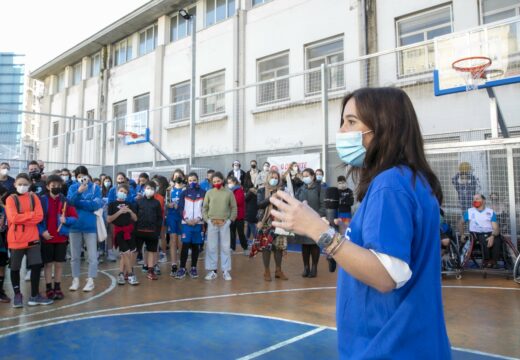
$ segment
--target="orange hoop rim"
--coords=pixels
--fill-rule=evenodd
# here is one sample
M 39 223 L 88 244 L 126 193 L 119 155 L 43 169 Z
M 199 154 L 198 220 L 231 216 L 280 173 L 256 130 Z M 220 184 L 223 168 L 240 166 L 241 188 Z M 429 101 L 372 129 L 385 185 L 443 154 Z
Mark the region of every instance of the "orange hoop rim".
M 133 139 L 137 139 L 139 136 L 140 135 L 134 132 L 128 131 L 119 131 L 118 134 L 118 136 L 122 137 L 129 136 Z
M 480 76 L 482 72 L 492 64 L 492 60 L 490 58 L 483 56 L 473 56 L 469 57 L 462 58 L 457 60 L 452 63 L 452 68 L 459 72 L 467 72 L 473 75 L 478 75 Z M 482 60 L 485 62 L 477 65 L 469 66 L 460 66 L 459 64 L 463 62 L 469 60 Z

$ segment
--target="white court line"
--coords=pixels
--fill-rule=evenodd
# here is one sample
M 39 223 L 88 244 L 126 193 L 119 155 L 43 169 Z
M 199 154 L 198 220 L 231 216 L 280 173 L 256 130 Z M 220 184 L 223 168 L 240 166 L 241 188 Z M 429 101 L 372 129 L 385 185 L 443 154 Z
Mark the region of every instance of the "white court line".
M 60 320 L 87 315 L 91 315 L 103 313 L 105 312 L 116 311 L 152 306 L 202 300 L 207 300 L 236 297 L 242 296 L 281 293 L 296 292 L 325 290 L 335 290 L 335 287 L 318 287 L 314 288 L 299 288 L 293 289 L 275 290 L 252 292 L 237 293 L 227 294 L 208 296 L 178 299 L 131 305 L 97 310 L 62 316 L 51 319 L 45 319 L 1 328 L 0 331 L 4 331 L 17 328 L 39 324 L 54 320 Z M 0 335 L 1 338 L 18 332 L 14 332 Z M 33 329 L 31 328 L 26 330 Z
M 318 333 L 326 329 L 325 327 L 321 327 L 312 330 L 297 336 L 271 346 L 261 350 L 245 356 L 237 359 L 238 360 L 249 360 L 253 359 L 291 344 Z
M 76 302 L 66 305 L 57 307 L 53 307 L 49 309 L 37 312 L 18 315 L 16 316 L 1 318 L 0 321 L 6 321 L 16 319 L 29 317 L 39 315 L 69 308 L 84 304 L 90 302 L 99 298 L 105 295 L 113 290 L 116 286 L 116 278 L 103 270 L 98 272 L 107 276 L 111 281 L 110 286 L 102 292 L 89 298 Z M 6 329 L 2 328 L 0 329 Z
M 455 285 L 443 285 L 442 288 L 447 288 L 466 289 L 477 289 L 496 290 L 519 291 L 520 291 L 520 287 L 512 288 L 508 287 L 504 287 L 484 286 L 473 286 L 467 285 L 469 286 Z
M 464 348 L 453 347 L 450 349 L 454 350 L 473 354 L 485 356 L 499 359 L 512 360 L 519 360 L 519 358 L 509 357 L 496 354 L 488 353 L 475 350 L 468 349 Z

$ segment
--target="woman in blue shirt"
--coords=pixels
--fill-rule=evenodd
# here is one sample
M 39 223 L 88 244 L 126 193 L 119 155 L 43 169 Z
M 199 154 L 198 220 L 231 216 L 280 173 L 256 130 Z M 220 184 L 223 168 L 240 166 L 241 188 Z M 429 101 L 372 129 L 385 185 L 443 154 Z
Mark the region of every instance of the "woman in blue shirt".
M 362 88 L 343 98 L 341 125 L 336 142 L 339 157 L 351 168 L 349 172 L 357 182 L 357 199 L 360 205 L 347 230 L 339 233 L 329 226 L 308 206 L 282 192 L 270 199 L 279 210 L 271 212 L 277 219 L 274 225 L 312 238 L 327 253 L 333 256 L 341 268 L 338 278 L 336 313 L 338 333 L 338 346 L 341 359 L 391 358 L 400 359 L 451 359 L 451 351 L 446 331 L 441 297 L 439 231 L 439 206 L 442 202 L 442 192 L 439 182 L 426 160 L 420 128 L 412 103 L 404 91 L 396 88 Z

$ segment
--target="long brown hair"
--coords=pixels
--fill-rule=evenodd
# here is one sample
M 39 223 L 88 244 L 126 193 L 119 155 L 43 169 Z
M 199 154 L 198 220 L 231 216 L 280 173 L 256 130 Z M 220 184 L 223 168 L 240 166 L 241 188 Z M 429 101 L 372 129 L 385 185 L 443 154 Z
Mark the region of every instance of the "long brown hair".
M 376 176 L 382 172 L 393 167 L 403 165 L 409 167 L 413 174 L 414 183 L 418 175 L 427 181 L 440 204 L 442 204 L 443 196 L 440 183 L 427 161 L 424 151 L 424 144 L 417 117 L 411 101 L 407 94 L 401 89 L 389 87 L 381 88 L 361 88 L 343 97 L 341 112 L 341 126 L 343 126 L 343 118 L 345 106 L 350 99 L 354 99 L 359 118 L 369 129 L 373 130 L 373 138 L 367 148 L 363 168 L 351 168 L 348 173 L 358 182 L 357 191 L 357 200 L 361 202 L 367 192 L 369 185 Z

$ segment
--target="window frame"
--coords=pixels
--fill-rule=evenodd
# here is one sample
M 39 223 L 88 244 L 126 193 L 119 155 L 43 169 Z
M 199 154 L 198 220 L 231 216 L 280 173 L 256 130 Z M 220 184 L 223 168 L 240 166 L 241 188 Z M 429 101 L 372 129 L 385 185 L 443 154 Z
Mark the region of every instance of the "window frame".
M 200 117 L 222 114 L 226 112 L 225 96 L 226 78 L 226 70 L 224 69 L 212 73 L 206 74 L 200 77 L 200 93 L 202 98 L 200 102 Z M 212 93 L 205 93 L 203 82 L 213 78 L 220 77 L 218 76 L 223 76 L 223 90 Z M 217 99 L 214 101 L 217 105 L 221 100 L 223 104 L 221 111 L 218 106 L 216 106 L 216 110 L 212 112 L 206 112 L 205 108 L 208 106 L 207 100 L 212 98 L 214 97 Z
M 172 124 L 188 120 L 191 118 L 191 81 L 187 80 L 179 83 L 173 84 L 170 87 L 170 114 L 169 123 Z M 187 86 L 188 90 L 188 95 L 187 99 L 175 101 L 173 94 L 173 92 L 175 89 L 186 86 Z M 182 106 L 182 114 L 185 116 L 178 118 L 177 115 L 177 110 L 179 106 Z M 183 108 L 187 105 L 187 109 Z M 187 112 L 187 116 L 183 114 Z
M 157 22 L 155 23 L 150 25 L 138 32 L 138 41 L 139 39 L 137 53 L 139 57 L 142 56 L 146 55 L 153 52 L 156 49 L 158 41 L 158 24 Z M 151 49 L 148 49 L 148 31 L 150 31 L 151 29 L 152 35 L 151 42 L 152 46 Z M 144 35 L 144 52 L 142 52 L 141 45 L 141 36 Z
M 90 73 L 90 77 L 94 77 L 99 76 L 99 75 L 101 72 L 101 53 L 99 52 L 90 57 L 90 67 L 89 71 Z M 95 62 L 96 57 L 98 60 L 98 66 L 96 70 L 95 66 L 96 60 Z M 96 72 L 97 69 L 97 73 Z
M 396 47 L 399 47 L 413 45 L 414 43 L 406 45 L 401 45 L 401 36 L 399 30 L 399 24 L 403 21 L 412 19 L 418 16 L 422 16 L 445 8 L 449 10 L 449 17 L 450 33 L 454 33 L 454 22 L 453 5 L 451 2 L 443 4 L 410 14 L 405 15 L 395 18 L 395 29 Z M 426 69 L 412 72 L 405 72 L 402 57 L 403 51 L 397 51 L 397 74 L 398 78 L 414 76 L 431 72 L 435 66 L 435 60 L 434 53 L 432 60 L 433 62 L 431 67 L 429 63 L 423 64 Z M 426 41 L 431 41 L 435 38 L 430 39 L 426 39 L 428 32 L 433 30 L 440 29 L 446 26 L 445 24 L 422 29 L 408 34 L 406 35 L 409 36 L 423 33 L 423 39 L 416 44 L 420 44 Z M 426 44 L 422 45 L 412 46 L 405 51 L 419 50 L 424 52 L 424 61 L 428 63 L 430 51 L 433 50 L 433 44 Z
M 95 109 L 91 109 L 86 112 L 86 118 L 90 120 L 87 122 L 86 141 L 90 141 L 93 140 L 94 136 L 94 121 L 89 121 L 95 119 Z
M 175 37 L 173 32 L 174 28 L 174 20 L 176 25 L 175 27 L 178 28 L 179 21 L 182 17 L 178 12 L 170 16 L 170 42 L 174 42 L 190 37 L 192 34 L 192 27 L 191 22 L 197 18 L 197 8 L 196 4 L 186 8 L 186 11 L 193 16 L 190 20 L 185 20 L 186 28 L 186 35 L 182 37 Z M 178 35 L 178 29 L 177 32 Z
M 114 43 L 113 59 L 114 59 L 112 62 L 115 68 L 116 67 L 122 65 L 128 62 L 133 59 L 133 46 L 131 36 L 129 36 Z M 121 48 L 123 43 L 124 43 L 124 50 L 125 48 L 124 54 L 125 54 L 123 62 L 119 62 L 119 60 L 121 52 Z
M 485 14 L 484 11 L 483 2 L 488 1 L 490 0 L 479 0 L 478 3 L 479 7 L 480 23 L 481 25 L 490 24 L 496 21 L 489 22 L 484 22 L 484 17 L 486 16 L 493 15 L 509 10 L 515 10 L 515 14 L 513 17 L 519 16 L 520 16 L 520 3 L 507 7 L 501 8 L 497 10 L 494 10 Z M 501 21 L 502 20 L 497 20 L 497 21 Z M 508 17 L 508 18 L 512 18 L 512 17 Z
M 58 137 L 59 129 L 59 121 L 53 121 L 52 124 L 52 148 L 57 148 L 59 144 L 59 135 Z
M 78 62 L 72 66 L 72 86 L 75 86 L 80 84 L 82 80 L 82 62 Z M 79 69 L 79 74 L 77 74 L 77 70 Z M 77 75 L 79 75 L 79 78 L 77 78 Z
M 263 5 L 272 1 L 273 0 L 258 0 L 261 1 L 255 4 L 255 0 L 251 0 L 251 7 L 253 8 Z
M 57 92 L 61 92 L 62 91 L 66 88 L 65 77 L 65 69 L 58 74 L 57 88 Z
M 304 45 L 304 65 L 305 71 L 309 71 L 313 69 L 318 69 L 319 71 L 320 67 L 316 67 L 312 68 L 308 66 L 311 61 L 311 58 L 308 57 L 308 50 L 321 46 L 333 43 L 338 41 L 342 41 L 342 47 L 341 54 L 344 58 L 338 63 L 344 62 L 345 56 L 345 41 L 344 34 L 340 34 L 329 38 L 324 39 L 308 44 Z M 321 93 L 321 72 L 319 72 L 319 77 L 320 81 L 319 90 L 309 91 L 309 87 L 308 82 L 311 72 L 305 74 L 305 96 L 313 96 L 317 94 Z M 345 71 L 342 67 L 343 77 L 342 85 L 333 87 L 331 79 L 332 75 L 329 70 L 329 86 L 328 91 L 337 91 L 345 88 Z M 329 62 L 329 58 L 337 55 L 341 53 L 339 52 L 327 54 L 325 57 L 320 57 L 312 58 L 312 61 L 316 61 L 325 58 L 325 64 L 328 65 L 334 64 L 333 62 Z
M 126 121 L 121 121 L 121 119 L 125 119 L 128 115 L 128 101 L 126 99 L 113 103 L 112 104 L 112 118 L 115 122 L 117 126 L 117 131 L 125 131 Z M 121 105 L 124 104 L 125 114 L 121 116 L 116 116 L 115 112 L 116 106 L 118 109 L 120 105 Z
M 261 87 L 265 85 L 269 85 L 270 83 L 261 84 L 257 86 L 257 97 L 256 102 L 257 106 L 261 106 L 290 100 L 290 79 L 288 78 L 280 80 L 275 80 L 280 77 L 285 76 L 290 74 L 290 51 L 289 50 L 274 54 L 256 60 L 257 82 L 262 82 L 267 80 L 261 80 L 261 75 L 271 72 L 274 72 L 275 77 L 271 79 L 274 83 L 274 99 L 269 101 L 261 101 L 260 97 L 262 93 Z M 260 72 L 260 65 L 265 62 L 271 61 L 285 56 L 287 57 L 287 66 L 275 68 L 268 71 Z M 279 98 L 277 95 L 282 82 L 287 82 L 287 96 Z M 286 68 L 288 73 L 285 75 L 277 76 L 277 72 Z
M 241 0 L 225 0 L 226 4 L 225 3 L 226 15 L 223 19 L 217 21 L 217 1 L 220 1 L 218 0 L 205 0 L 204 3 L 204 27 L 206 28 L 215 25 L 224 21 L 236 15 L 236 11 L 237 1 Z M 207 5 L 209 1 L 213 1 L 214 5 L 213 12 L 213 22 L 211 23 L 208 22 L 208 5 Z M 229 15 L 230 3 L 231 1 L 234 3 L 233 10 L 234 8 L 233 14 Z

